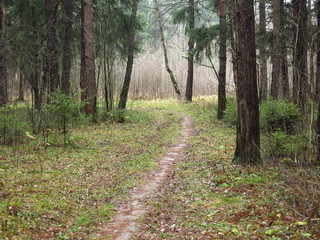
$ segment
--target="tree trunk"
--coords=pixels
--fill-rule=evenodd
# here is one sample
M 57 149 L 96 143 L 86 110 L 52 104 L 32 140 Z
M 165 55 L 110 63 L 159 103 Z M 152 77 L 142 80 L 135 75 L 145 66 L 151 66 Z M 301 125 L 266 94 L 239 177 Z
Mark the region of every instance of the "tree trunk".
M 316 74 L 316 98 L 315 97 L 317 104 L 318 102 L 318 113 L 316 125 L 316 129 L 317 155 L 317 165 L 320 166 L 320 99 L 319 95 L 320 85 L 319 87 L 320 79 L 320 34 L 318 31 L 317 35 L 316 40 L 317 38 L 317 55 Z M 320 27 L 320 0 L 319 0 L 315 3 L 317 6 L 317 20 L 318 30 Z
M 315 97 L 319 103 L 320 101 L 320 96 L 319 98 L 320 92 L 320 32 L 318 31 L 316 38 L 316 47 L 317 51 L 316 62 L 316 71 L 315 88 Z M 319 0 L 314 4 L 318 5 L 316 6 L 317 12 L 317 18 L 318 30 L 320 27 L 320 0 Z
M 17 68 L 19 83 L 19 95 L 17 101 L 22 101 L 26 100 L 24 98 L 25 82 L 24 75 L 21 70 L 21 63 L 19 57 L 17 60 Z
M 30 63 L 28 58 L 23 60 L 28 64 L 31 64 L 30 69 L 31 69 L 30 73 L 29 71 L 25 71 L 25 76 L 29 82 L 32 88 L 34 98 L 33 99 L 33 103 L 35 107 L 36 110 L 40 111 L 42 103 L 42 98 L 40 90 L 40 80 L 41 62 L 39 54 L 40 50 L 39 44 L 36 40 L 32 42 L 32 47 L 31 49 L 32 51 L 30 55 Z M 38 38 L 39 32 L 39 28 L 36 17 L 32 18 L 32 36 L 36 39 Z M 32 6 L 31 11 L 31 16 L 35 16 L 36 10 L 36 6 Z
M 287 38 L 285 33 L 283 33 L 286 26 L 286 22 L 287 22 L 285 15 L 286 15 L 285 10 L 284 4 L 284 0 L 280 0 L 280 22 L 282 34 L 281 35 L 281 46 L 282 44 L 281 51 L 281 97 L 284 99 L 289 99 L 290 97 L 289 79 L 288 68 L 288 61 L 287 54 L 288 56 L 287 49 Z
M 273 0 L 273 47 L 272 68 L 272 77 L 270 95 L 273 99 L 279 99 L 280 87 L 281 65 L 281 33 L 280 6 L 280 0 Z
M 193 56 L 191 56 L 191 53 L 194 48 L 194 42 L 189 35 L 188 50 L 188 71 L 186 88 L 185 99 L 188 102 L 192 102 L 193 90 L 193 81 L 194 71 Z M 195 9 L 194 0 L 189 0 L 189 8 L 188 12 L 189 14 L 188 19 L 189 17 L 188 23 L 188 27 L 190 32 L 195 26 Z
M 258 92 L 257 87 L 256 58 L 254 18 L 254 0 L 236 0 L 236 10 L 235 14 L 236 28 L 236 57 L 238 72 L 238 80 L 236 86 L 238 109 L 237 137 L 236 142 L 236 148 L 234 162 L 244 164 L 256 164 L 261 162 L 260 151 L 260 142 Z
M 294 102 L 299 105 L 302 111 L 305 111 L 305 104 L 307 100 L 307 97 L 310 91 L 309 86 L 308 80 L 307 55 L 308 50 L 307 21 L 307 13 L 306 0 L 292 0 L 293 8 L 293 14 L 295 34 L 294 39 L 293 67 L 293 94 Z
M 125 109 L 127 101 L 130 84 L 131 80 L 131 76 L 133 67 L 134 57 L 134 52 L 135 44 L 134 46 L 135 36 L 136 22 L 138 6 L 138 0 L 133 0 L 130 29 L 130 33 L 128 41 L 128 53 L 127 64 L 124 82 L 121 93 L 118 108 L 121 109 Z
M 217 119 L 223 119 L 223 115 L 226 108 L 226 73 L 227 57 L 227 53 L 226 55 L 227 48 L 226 44 L 227 38 L 226 33 L 227 35 L 226 13 L 226 1 L 224 0 L 220 0 L 219 5 L 220 28 L 220 36 L 219 63 L 219 75 L 218 82 L 219 80 L 218 91 L 218 104 Z
M 316 126 L 316 135 L 317 151 L 317 165 L 320 166 L 320 104 L 318 101 L 318 112 Z M 319 53 L 319 50 L 318 51 Z
M 57 39 L 56 32 L 57 15 L 58 9 L 58 0 L 44 0 L 45 18 L 46 27 L 47 33 L 47 46 L 45 59 L 44 78 L 49 87 L 49 92 L 54 92 L 60 85 L 58 59 Z
M 158 22 L 160 35 L 161 39 L 162 46 L 164 57 L 166 69 L 169 75 L 174 88 L 178 98 L 182 97 L 181 96 L 181 93 L 173 73 L 169 65 L 169 63 L 167 51 L 167 46 L 166 48 L 164 33 L 162 19 L 161 14 L 157 0 L 154 0 L 155 8 Z
M 267 39 L 266 32 L 266 13 L 265 0 L 260 0 L 259 3 L 259 9 L 260 19 L 259 23 L 260 33 L 259 43 L 260 57 L 260 79 L 259 83 L 260 95 L 260 101 L 266 100 L 268 96 L 268 85 L 267 66 L 267 62 L 266 43 Z
M 39 74 L 36 71 L 35 73 L 31 75 L 32 81 L 32 85 L 34 97 L 34 105 L 36 110 L 40 111 L 42 103 L 42 96 L 41 96 L 39 84 L 40 80 Z
M 62 90 L 65 94 L 69 95 L 70 93 L 70 76 L 72 60 L 72 52 L 73 30 L 73 17 L 74 1 L 72 0 L 64 0 L 63 2 L 62 0 L 62 5 L 64 20 L 63 46 L 62 61 L 62 71 L 61 82 Z
M 230 36 L 229 40 L 230 42 L 230 50 L 232 58 L 232 60 L 233 76 L 235 85 L 237 85 L 237 81 L 238 77 L 237 69 L 236 51 L 235 34 L 235 16 L 234 18 L 235 12 L 235 5 L 233 1 L 234 0 L 227 0 L 227 10 L 230 16 L 229 18 L 230 24 L 228 24 L 229 28 Z
M 8 100 L 7 87 L 7 77 L 5 61 L 6 50 L 6 46 L 4 37 L 5 25 L 5 11 L 4 0 L 0 0 L 0 107 L 4 106 L 6 104 Z
M 92 0 L 82 0 L 81 3 L 81 58 L 80 87 L 82 91 L 81 94 L 81 100 L 86 101 L 86 105 L 84 107 L 84 112 L 88 115 L 93 115 L 93 119 L 95 122 L 96 106 L 96 92 L 95 69 L 94 44 L 93 27 L 93 7 Z
M 109 72 L 107 69 L 107 64 L 106 57 L 107 59 L 106 52 L 106 45 L 104 45 L 103 50 L 103 64 L 104 78 L 105 94 L 105 98 L 106 110 L 108 111 L 112 110 L 110 109 L 109 100 L 109 75 L 110 77 Z

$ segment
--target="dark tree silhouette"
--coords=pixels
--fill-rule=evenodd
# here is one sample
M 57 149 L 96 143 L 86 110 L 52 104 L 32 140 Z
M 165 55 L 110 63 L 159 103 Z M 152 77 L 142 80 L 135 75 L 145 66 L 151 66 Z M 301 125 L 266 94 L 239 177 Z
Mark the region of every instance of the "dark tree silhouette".
M 302 111 L 305 111 L 305 105 L 307 97 L 310 92 L 308 81 L 308 69 L 307 65 L 308 61 L 307 59 L 308 55 L 308 42 L 307 19 L 308 21 L 307 13 L 306 0 L 292 0 L 293 9 L 294 33 L 293 44 L 294 48 L 293 59 L 293 99 L 295 103 L 299 105 Z
M 267 62 L 266 43 L 267 39 L 266 32 L 266 9 L 265 0 L 260 0 L 259 3 L 259 15 L 260 19 L 259 24 L 259 34 L 260 32 L 259 41 L 260 59 L 259 64 L 260 62 L 260 80 L 259 84 L 260 94 L 260 101 L 265 100 L 267 99 L 268 95 L 268 87 L 267 66 Z
M 194 41 L 189 36 L 188 49 L 188 71 L 186 88 L 185 99 L 187 102 L 191 102 L 192 101 L 193 91 L 194 66 L 192 52 L 194 48 Z M 195 27 L 195 9 L 194 0 L 189 0 L 188 17 L 188 27 L 189 31 Z
M 89 115 L 96 115 L 96 94 L 95 71 L 94 43 L 93 30 L 93 9 L 92 0 L 81 0 L 81 21 L 82 19 L 81 26 L 82 24 L 81 33 L 81 67 L 80 86 L 82 91 L 81 94 L 81 98 L 84 102 L 86 100 L 87 102 L 84 108 L 85 113 Z
M 72 60 L 72 52 L 73 30 L 73 17 L 74 1 L 72 0 L 66 0 L 62 1 L 62 6 L 64 23 L 63 44 L 62 63 L 62 67 L 61 86 L 64 93 L 69 94 L 70 92 L 70 75 Z
M 130 30 L 128 42 L 128 53 L 127 64 L 124 82 L 120 96 L 119 104 L 118 108 L 121 109 L 125 109 L 127 101 L 129 90 L 131 80 L 131 76 L 132 72 L 134 59 L 135 39 L 136 22 L 137 18 L 138 2 L 138 0 L 133 0 L 131 17 Z
M 272 67 L 272 77 L 270 95 L 273 99 L 278 99 L 280 94 L 280 87 L 281 65 L 281 33 L 281 29 L 280 4 L 280 0 L 273 0 L 273 46 Z
M 236 64 L 238 76 L 236 87 L 238 110 L 237 137 L 236 138 L 236 148 L 234 162 L 244 164 L 256 164 L 261 162 L 260 149 L 259 111 L 257 83 L 256 62 L 255 34 L 254 21 L 254 0 L 236 0 L 235 19 L 236 29 L 235 33 L 236 37 Z
M 52 92 L 60 86 L 59 70 L 58 63 L 58 53 L 57 44 L 56 27 L 57 19 L 58 5 L 58 1 L 54 0 L 44 0 L 45 18 L 46 27 L 47 31 L 47 46 L 44 67 L 44 84 L 49 87 L 49 91 Z
M 224 0 L 220 0 L 219 5 L 220 28 L 220 39 L 219 60 L 219 75 L 218 82 L 219 80 L 218 91 L 218 107 L 217 116 L 218 120 L 223 118 L 223 114 L 226 108 L 226 78 L 227 50 L 227 34 L 226 13 L 226 1 Z
M 5 49 L 6 49 L 4 37 L 5 25 L 5 13 L 4 0 L 0 0 L 0 107 L 7 103 L 7 78 L 5 60 Z

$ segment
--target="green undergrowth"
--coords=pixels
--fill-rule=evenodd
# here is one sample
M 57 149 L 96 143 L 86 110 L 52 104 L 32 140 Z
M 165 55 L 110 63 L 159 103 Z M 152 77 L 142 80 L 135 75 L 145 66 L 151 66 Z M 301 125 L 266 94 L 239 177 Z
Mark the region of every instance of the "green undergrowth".
M 184 160 L 177 166 L 174 177 L 170 184 L 166 184 L 158 194 L 156 200 L 151 202 L 151 207 L 142 224 L 143 228 L 134 239 L 144 240 L 161 239 L 274 239 L 320 239 L 319 204 L 319 195 L 320 191 L 319 184 L 320 176 L 318 170 L 296 168 L 283 165 L 272 165 L 265 161 L 265 165 L 254 167 L 243 167 L 231 164 L 234 152 L 235 132 L 230 126 L 223 122 L 215 119 L 212 105 L 199 101 L 183 107 L 194 116 L 196 129 L 198 134 L 192 138 Z
M 26 134 L 27 143 L 0 146 L 0 239 L 95 239 L 114 213 L 115 205 L 127 199 L 130 189 L 142 182 L 145 173 L 158 166 L 157 160 L 176 139 L 179 134 L 179 120 L 185 113 L 193 116 L 197 135 L 191 138 L 184 157 L 177 165 L 172 179 L 165 184 L 157 194 L 157 198 L 151 202 L 150 212 L 145 216 L 141 231 L 135 239 L 314 239 L 319 239 L 320 179 L 319 171 L 315 169 L 299 168 L 286 163 L 274 165 L 264 159 L 265 165 L 254 167 L 243 167 L 231 164 L 235 146 L 235 131 L 227 124 L 215 119 L 215 102 L 213 98 L 197 98 L 190 104 L 172 100 L 162 101 L 138 101 L 130 102 L 128 111 L 114 111 L 100 116 L 101 121 L 97 124 L 70 125 L 71 141 L 68 145 L 44 142 L 42 137 L 31 133 Z
M 28 133 L 28 143 L 10 146 L 0 146 L 0 239 L 85 239 L 90 234 L 99 230 L 100 224 L 107 222 L 114 213 L 114 204 L 126 196 L 129 190 L 141 181 L 144 172 L 157 167 L 157 160 L 165 151 L 165 147 L 171 144 L 179 134 L 179 115 L 170 111 L 158 111 L 150 109 L 127 110 L 124 123 L 117 123 L 111 119 L 99 123 L 72 127 L 72 143 L 66 146 L 61 145 L 44 143 L 42 137 Z

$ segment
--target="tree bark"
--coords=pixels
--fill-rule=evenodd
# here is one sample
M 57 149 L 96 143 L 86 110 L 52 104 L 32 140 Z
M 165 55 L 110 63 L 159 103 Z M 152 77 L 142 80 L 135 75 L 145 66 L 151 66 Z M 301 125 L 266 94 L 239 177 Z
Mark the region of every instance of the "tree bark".
M 320 166 L 320 104 L 318 101 L 318 112 L 316 124 L 316 135 L 317 151 L 317 165 Z
M 0 0 L 0 107 L 4 106 L 8 101 L 7 86 L 7 75 L 5 61 L 5 57 L 6 53 L 5 52 L 6 46 L 4 37 L 5 25 L 5 11 L 4 0 Z
M 266 43 L 267 39 L 266 32 L 266 13 L 265 0 L 260 0 L 259 3 L 259 13 L 260 19 L 259 24 L 260 36 L 259 41 L 260 59 L 259 64 L 260 62 L 260 79 L 259 83 L 260 95 L 260 101 L 266 100 L 268 96 L 268 87 L 267 66 L 267 62 Z
M 281 51 L 281 33 L 280 6 L 280 0 L 273 0 L 273 47 L 272 68 L 272 77 L 270 95 L 273 99 L 278 99 L 280 94 L 280 86 L 281 66 L 281 60 L 282 56 Z
M 45 83 L 47 83 L 49 87 L 49 92 L 54 92 L 60 85 L 59 71 L 58 62 L 58 52 L 57 45 L 56 26 L 57 20 L 58 4 L 58 0 L 44 0 L 45 18 L 46 27 L 47 33 L 47 46 L 45 60 L 44 77 Z
M 26 75 L 25 76 L 29 82 L 32 88 L 33 92 L 33 103 L 36 110 L 40 111 L 42 103 L 42 98 L 40 88 L 40 80 L 41 64 L 41 60 L 39 55 L 40 49 L 39 44 L 37 41 L 33 41 L 31 50 L 30 59 L 24 59 L 28 65 L 29 63 L 30 65 L 30 74 L 29 71 L 25 71 Z M 32 24 L 32 36 L 36 39 L 38 38 L 39 32 L 39 28 L 38 23 L 36 17 L 34 17 L 36 13 L 36 7 L 32 6 L 31 10 Z
M 287 38 L 285 34 L 283 32 L 285 28 L 286 22 L 287 21 L 285 15 L 284 0 L 280 0 L 280 18 L 281 32 L 282 30 L 281 37 L 281 46 L 282 44 L 281 51 L 281 98 L 285 99 L 289 99 L 290 97 L 289 81 L 288 66 L 288 61 L 287 54 L 288 56 L 287 49 Z
M 319 103 L 320 101 L 320 96 L 319 98 L 320 92 L 320 32 L 318 31 L 316 38 L 316 47 L 317 51 L 316 62 L 316 72 L 315 89 L 315 97 Z M 319 0 L 314 4 L 318 5 L 316 6 L 317 12 L 317 20 L 318 28 L 320 28 L 320 0 Z
M 92 0 L 82 0 L 81 3 L 81 60 L 80 87 L 82 91 L 81 94 L 81 101 L 87 101 L 84 107 L 84 112 L 88 115 L 93 115 L 93 119 L 95 122 L 96 106 L 96 93 L 95 70 L 94 43 L 93 28 L 93 7 Z
M 130 84 L 131 80 L 131 76 L 133 67 L 134 57 L 134 50 L 135 46 L 134 44 L 135 38 L 136 22 L 138 6 L 138 0 L 133 0 L 132 11 L 131 15 L 130 32 L 128 42 L 128 53 L 127 64 L 124 82 L 121 93 L 118 108 L 121 109 L 125 109 L 127 101 Z
M 226 41 L 227 43 L 227 38 L 226 33 L 227 35 L 226 13 L 226 1 L 224 0 L 220 0 L 219 5 L 220 30 L 219 63 L 219 75 L 218 82 L 219 80 L 218 89 L 218 102 L 217 119 L 223 119 L 224 112 L 226 108 L 226 74 L 227 56 L 226 51 L 227 53 L 227 48 Z
M 61 84 L 62 90 L 65 94 L 69 95 L 70 93 L 70 76 L 72 60 L 72 52 L 73 30 L 73 17 L 74 1 L 72 0 L 63 0 L 62 3 L 62 7 L 64 22 L 63 44 L 62 63 L 62 69 Z
M 165 39 L 163 27 L 162 19 L 159 7 L 157 0 L 154 0 L 155 8 L 158 22 L 160 35 L 162 46 L 164 57 L 166 69 L 169 75 L 174 88 L 177 96 L 179 98 L 181 97 L 181 93 L 173 73 L 169 65 L 168 55 L 167 52 L 167 48 L 165 43 Z
M 308 80 L 307 55 L 308 46 L 308 42 L 307 20 L 308 22 L 307 13 L 306 0 L 292 0 L 293 8 L 293 14 L 295 34 L 294 38 L 293 69 L 293 98 L 295 103 L 299 105 L 302 111 L 305 111 L 305 104 L 307 100 L 307 97 L 310 92 Z
M 236 51 L 235 34 L 235 5 L 233 1 L 234 0 L 227 0 L 227 11 L 229 14 L 229 18 L 230 24 L 228 24 L 229 28 L 230 36 L 229 40 L 230 42 L 230 50 L 232 58 L 232 60 L 233 76 L 235 85 L 237 85 L 237 81 L 238 77 L 237 69 Z
M 194 48 L 194 42 L 189 35 L 188 50 L 188 71 L 186 88 L 185 99 L 188 102 L 192 102 L 193 91 L 193 87 L 194 69 L 193 56 L 191 56 L 191 53 Z M 188 27 L 190 32 L 195 26 L 195 9 L 194 0 L 189 0 L 188 7 L 189 5 L 189 11 L 188 9 L 189 17 L 188 15 L 189 20 L 188 21 Z
M 320 166 L 320 99 L 319 95 L 320 85 L 319 87 L 320 79 L 320 34 L 318 31 L 317 36 L 317 55 L 316 74 L 316 98 L 315 97 L 317 104 L 318 102 L 318 113 L 316 125 L 316 133 L 317 151 L 317 165 Z M 317 23 L 319 29 L 320 27 L 320 0 L 319 0 L 315 3 L 317 6 Z
M 236 56 L 238 75 L 238 80 L 236 86 L 238 109 L 238 115 L 237 132 L 235 156 L 233 160 L 234 162 L 244 164 L 256 164 L 261 162 L 260 151 L 260 141 L 259 118 L 259 106 L 257 85 L 256 58 L 255 38 L 254 17 L 254 0 L 235 0 L 236 8 L 235 16 L 236 26 Z
M 22 101 L 26 100 L 24 98 L 25 82 L 24 75 L 21 70 L 21 63 L 19 58 L 16 60 L 17 64 L 17 74 L 19 81 L 19 95 L 17 101 Z

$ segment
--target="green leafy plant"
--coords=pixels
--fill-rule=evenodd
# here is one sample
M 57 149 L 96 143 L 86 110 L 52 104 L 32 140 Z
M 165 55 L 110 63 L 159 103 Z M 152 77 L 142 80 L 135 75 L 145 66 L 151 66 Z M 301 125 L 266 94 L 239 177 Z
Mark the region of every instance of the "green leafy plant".
M 4 107 L 0 108 L 0 142 L 3 144 L 13 144 L 13 143 L 21 141 L 25 136 L 25 134 L 28 128 L 28 121 L 26 117 L 26 113 L 23 108 L 20 107 L 16 105 L 7 105 Z
M 274 100 L 270 101 L 265 101 L 260 104 L 260 128 L 267 132 L 274 132 L 280 129 L 288 133 L 292 133 L 294 129 L 295 124 L 298 122 L 300 114 L 299 109 L 294 103 L 283 101 L 277 100 L 277 101 Z
M 73 97 L 65 94 L 59 89 L 47 97 L 49 98 L 49 103 L 43 106 L 44 115 L 45 115 L 44 119 L 44 123 L 42 131 L 48 143 L 49 137 L 49 132 L 53 132 L 62 133 L 64 137 L 64 144 L 66 145 L 68 142 L 67 134 L 68 132 L 68 127 L 71 123 L 71 120 L 77 116 L 80 108 L 83 107 L 85 103 L 80 101 L 80 100 L 77 96 Z
M 266 136 L 265 137 L 262 142 L 263 143 L 263 147 L 267 154 L 273 157 L 291 157 L 293 156 L 295 151 L 294 150 L 295 146 L 293 144 L 292 140 L 292 136 L 279 129 L 271 133 Z
M 234 98 L 229 98 L 227 102 L 226 110 L 224 112 L 224 121 L 234 126 L 236 126 L 237 122 L 237 106 L 236 99 Z

